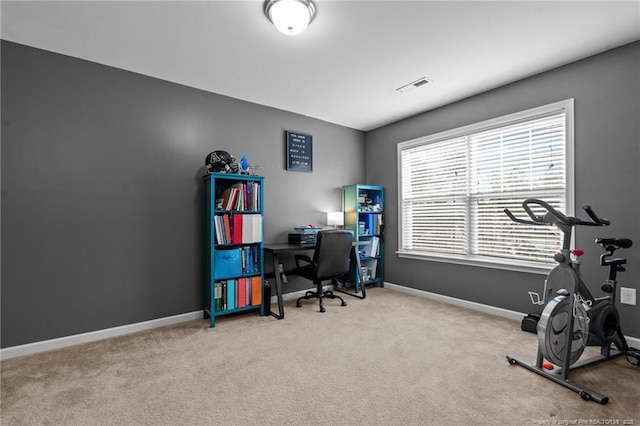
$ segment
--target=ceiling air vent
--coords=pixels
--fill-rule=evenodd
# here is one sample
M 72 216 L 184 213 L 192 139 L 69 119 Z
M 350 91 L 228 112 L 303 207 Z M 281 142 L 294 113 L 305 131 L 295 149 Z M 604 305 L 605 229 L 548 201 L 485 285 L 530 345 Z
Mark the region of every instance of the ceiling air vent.
M 396 89 L 396 91 L 401 93 L 405 93 L 416 88 L 426 85 L 426 84 L 431 82 L 432 81 L 426 78 L 427 77 L 423 77 L 419 79 L 400 87 Z

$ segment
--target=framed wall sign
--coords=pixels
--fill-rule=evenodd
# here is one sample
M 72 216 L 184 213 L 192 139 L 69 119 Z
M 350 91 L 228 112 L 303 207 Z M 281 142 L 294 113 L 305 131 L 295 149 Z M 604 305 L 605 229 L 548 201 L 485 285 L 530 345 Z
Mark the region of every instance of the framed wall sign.
M 286 169 L 292 171 L 299 171 L 312 172 L 312 135 L 289 131 L 286 131 Z

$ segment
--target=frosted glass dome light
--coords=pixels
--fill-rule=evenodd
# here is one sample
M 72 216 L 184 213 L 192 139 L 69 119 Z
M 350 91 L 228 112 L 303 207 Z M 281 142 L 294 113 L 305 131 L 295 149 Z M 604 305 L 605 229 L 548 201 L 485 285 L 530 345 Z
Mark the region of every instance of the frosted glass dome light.
M 315 5 L 309 0 L 271 0 L 266 3 L 265 12 L 269 19 L 279 31 L 287 35 L 296 35 L 302 33 L 313 19 L 315 15 Z

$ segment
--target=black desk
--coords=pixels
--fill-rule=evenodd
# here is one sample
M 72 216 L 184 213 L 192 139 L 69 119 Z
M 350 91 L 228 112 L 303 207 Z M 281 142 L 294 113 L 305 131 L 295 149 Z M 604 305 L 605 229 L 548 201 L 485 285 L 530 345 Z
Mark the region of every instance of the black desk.
M 271 253 L 273 264 L 275 279 L 275 287 L 279 311 L 278 313 L 270 312 L 272 316 L 278 319 L 284 319 L 284 312 L 282 292 L 282 279 L 279 270 L 279 253 L 286 252 L 293 252 L 310 250 L 314 250 L 316 246 L 315 244 L 300 244 L 278 243 L 272 244 L 264 244 L 264 251 Z M 361 266 L 359 257 L 355 248 L 355 247 L 361 243 L 354 242 L 351 257 L 355 258 L 356 266 L 356 276 L 361 279 L 361 285 L 360 285 L 362 296 L 358 296 L 344 291 L 338 290 L 343 293 L 364 299 L 366 295 L 364 282 L 361 278 L 360 268 Z

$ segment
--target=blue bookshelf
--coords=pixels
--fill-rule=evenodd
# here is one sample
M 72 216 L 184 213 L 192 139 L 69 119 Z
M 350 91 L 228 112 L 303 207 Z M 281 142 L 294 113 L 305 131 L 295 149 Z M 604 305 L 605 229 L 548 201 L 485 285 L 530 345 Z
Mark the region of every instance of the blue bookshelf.
M 353 267 L 349 274 L 348 281 L 355 284 L 355 290 L 359 291 L 361 275 L 364 279 L 364 285 L 375 285 L 384 286 L 384 208 L 385 204 L 384 188 L 380 186 L 360 184 L 355 184 L 343 187 L 344 228 L 352 231 L 354 235 L 354 240 L 359 243 L 358 248 L 362 270 L 358 271 Z
M 204 316 L 210 320 L 210 326 L 215 327 L 216 317 L 233 313 L 247 311 L 259 311 L 260 315 L 264 315 L 263 301 L 264 295 L 264 261 L 263 224 L 264 210 L 263 206 L 264 178 L 259 176 L 221 173 L 210 173 L 204 176 L 205 222 L 204 255 Z

